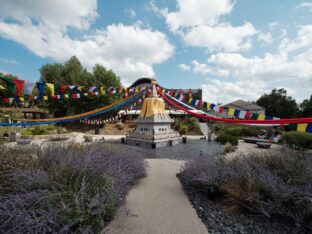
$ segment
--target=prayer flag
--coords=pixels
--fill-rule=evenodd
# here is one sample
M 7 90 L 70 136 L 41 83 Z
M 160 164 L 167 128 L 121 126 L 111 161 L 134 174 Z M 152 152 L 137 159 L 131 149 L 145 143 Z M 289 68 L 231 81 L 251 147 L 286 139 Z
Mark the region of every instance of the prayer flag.
M 259 114 L 257 120 L 265 120 L 265 115 L 261 114 Z
M 250 111 L 247 111 L 245 117 L 245 119 L 250 119 L 250 118 L 252 114 Z
M 35 82 L 30 82 L 26 81 L 24 85 L 24 95 L 31 95 L 34 87 L 35 86 Z
M 234 108 L 230 108 L 228 112 L 228 115 L 233 116 L 234 116 L 235 110 Z
M 68 86 L 63 84 L 61 84 L 60 88 L 60 92 L 63 93 L 64 93 L 67 88 L 68 90 Z
M 43 96 L 45 89 L 45 83 L 39 82 L 37 82 L 37 86 L 39 93 L 39 99 L 42 99 L 43 97 Z
M 15 96 L 21 96 L 23 89 L 25 81 L 24 80 L 20 80 L 14 79 L 13 81 L 15 85 L 16 91 Z
M 240 111 L 239 118 L 240 119 L 245 119 L 246 113 L 246 111 Z
M 306 132 L 311 133 L 312 133 L 312 123 L 309 123 L 306 129 Z
M 252 120 L 257 120 L 259 114 L 257 113 L 252 113 L 251 117 L 249 118 Z
M 236 109 L 235 108 L 234 115 L 237 119 L 239 116 L 240 110 Z
M 191 103 L 193 99 L 194 98 L 189 98 L 188 104 L 189 103 Z
M 309 124 L 305 123 L 302 123 L 304 124 L 298 124 L 297 127 L 297 131 L 302 132 L 306 132 L 307 126 Z
M 46 86 L 49 91 L 51 96 L 53 97 L 54 95 L 54 84 L 50 83 L 46 83 Z
M 16 90 L 15 85 L 13 79 L 9 77 L 5 77 L 1 76 L 0 79 L 1 80 L 6 84 L 8 91 L 9 89 L 10 94 L 14 95 L 16 94 Z
M 43 96 L 43 100 L 48 100 L 48 96 Z

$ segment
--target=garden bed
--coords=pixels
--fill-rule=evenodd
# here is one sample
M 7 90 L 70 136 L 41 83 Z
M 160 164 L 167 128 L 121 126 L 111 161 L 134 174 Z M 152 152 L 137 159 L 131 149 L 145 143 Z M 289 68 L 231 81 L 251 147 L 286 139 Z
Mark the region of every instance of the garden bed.
M 185 168 L 178 175 L 195 209 L 211 233 L 217 232 L 252 233 L 311 233 L 312 229 L 312 199 L 311 188 L 312 174 L 311 170 L 312 166 L 312 155 L 307 153 L 291 151 L 273 151 L 269 150 L 261 152 L 251 152 L 244 154 L 237 154 L 230 157 L 226 155 L 204 156 L 186 164 Z
M 130 152 L 126 155 L 113 150 L 107 145 L 103 143 L 99 143 L 86 146 L 76 144 L 68 145 L 54 144 L 43 149 L 37 148 L 27 148 L 23 147 L 5 148 L 0 152 L 0 233 L 99 233 L 113 217 L 119 204 L 125 197 L 131 186 L 137 180 L 145 175 L 145 164 L 143 159 Z

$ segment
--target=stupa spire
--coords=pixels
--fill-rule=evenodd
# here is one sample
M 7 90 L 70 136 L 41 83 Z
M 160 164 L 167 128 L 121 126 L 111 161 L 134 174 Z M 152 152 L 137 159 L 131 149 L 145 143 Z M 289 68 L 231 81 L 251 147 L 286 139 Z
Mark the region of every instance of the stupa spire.
M 156 76 L 153 76 L 151 81 L 152 87 L 152 97 L 154 97 L 158 98 L 158 96 L 156 86 Z

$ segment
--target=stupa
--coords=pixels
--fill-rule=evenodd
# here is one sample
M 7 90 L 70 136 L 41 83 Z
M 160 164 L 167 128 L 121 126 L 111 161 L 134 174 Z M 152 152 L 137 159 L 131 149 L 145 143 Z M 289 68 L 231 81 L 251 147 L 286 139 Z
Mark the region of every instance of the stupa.
M 143 103 L 140 115 L 136 120 L 137 126 L 135 130 L 127 135 L 126 139 L 126 143 L 132 145 L 139 145 L 145 147 L 151 148 L 156 148 L 164 146 L 171 145 L 179 144 L 182 138 L 179 133 L 173 130 L 171 126 L 174 121 L 175 120 L 171 119 L 165 109 L 165 104 L 163 99 L 158 96 L 156 88 L 156 80 L 154 77 L 151 82 L 152 86 L 152 95 L 150 98 L 146 98 Z

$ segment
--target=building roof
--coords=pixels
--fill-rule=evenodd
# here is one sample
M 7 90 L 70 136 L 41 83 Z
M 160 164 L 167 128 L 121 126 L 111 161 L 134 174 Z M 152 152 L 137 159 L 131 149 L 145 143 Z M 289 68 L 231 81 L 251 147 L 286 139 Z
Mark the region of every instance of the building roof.
M 225 105 L 222 106 L 227 107 L 235 107 L 241 109 L 252 111 L 253 111 L 265 110 L 266 109 L 253 103 L 251 103 L 240 99 L 238 100 L 237 100 L 233 102 L 229 103 Z

